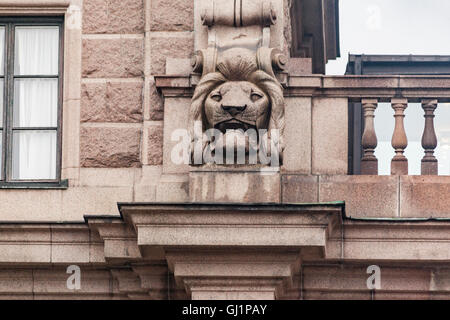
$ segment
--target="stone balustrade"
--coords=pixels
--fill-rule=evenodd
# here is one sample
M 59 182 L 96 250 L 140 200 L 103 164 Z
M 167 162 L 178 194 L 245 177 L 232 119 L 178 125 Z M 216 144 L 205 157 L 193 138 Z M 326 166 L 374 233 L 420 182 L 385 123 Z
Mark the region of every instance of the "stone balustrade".
M 403 153 L 408 145 L 408 141 L 404 126 L 405 110 L 408 106 L 408 99 L 400 98 L 392 98 L 391 105 L 394 110 L 395 126 L 392 138 L 392 146 L 395 150 L 395 154 L 391 162 L 391 175 L 408 175 L 408 160 Z M 364 113 L 364 132 L 362 142 L 363 156 L 361 162 L 361 174 L 375 175 L 378 174 L 378 161 L 373 152 L 377 145 L 377 137 L 374 126 L 374 111 L 377 107 L 378 103 L 376 99 L 363 99 L 361 103 Z M 434 151 L 437 146 L 437 139 L 434 127 L 434 113 L 437 107 L 438 99 L 423 99 L 421 104 L 424 111 L 425 123 L 422 138 L 422 146 L 425 153 L 421 161 L 421 175 L 438 175 L 438 161 L 434 155 Z
M 437 138 L 434 126 L 435 111 L 439 103 L 450 103 L 450 76 L 331 76 L 307 75 L 305 76 L 292 76 L 287 79 L 279 79 L 285 86 L 285 95 L 288 99 L 301 97 L 325 101 L 328 97 L 330 105 L 329 115 L 333 114 L 332 104 L 334 99 L 341 98 L 347 98 L 349 102 L 356 102 L 361 104 L 361 111 L 363 115 L 363 133 L 361 141 L 362 151 L 360 173 L 364 175 L 379 175 L 378 160 L 375 154 L 378 142 L 374 122 L 376 118 L 375 112 L 379 103 L 390 103 L 394 113 L 395 124 L 391 142 L 392 148 L 396 153 L 391 160 L 391 175 L 408 175 L 408 160 L 405 154 L 405 150 L 408 146 L 408 139 L 405 130 L 405 112 L 408 107 L 408 103 L 421 103 L 424 116 L 424 128 L 421 142 L 424 152 L 421 162 L 421 175 L 438 175 L 438 161 L 434 154 L 437 144 Z M 191 95 L 190 88 L 198 82 L 197 77 L 174 77 L 164 76 L 157 78 L 157 87 L 163 90 L 170 88 L 164 95 L 168 96 Z M 311 172 L 315 173 L 314 164 Z M 316 172 L 320 173 L 334 173 L 336 172 Z

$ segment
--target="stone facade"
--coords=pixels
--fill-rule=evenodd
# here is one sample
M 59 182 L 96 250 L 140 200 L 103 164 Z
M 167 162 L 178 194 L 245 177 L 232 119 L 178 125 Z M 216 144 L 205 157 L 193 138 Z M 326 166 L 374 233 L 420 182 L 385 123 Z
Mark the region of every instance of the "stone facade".
M 190 59 L 198 49 L 207 49 L 210 39 L 225 39 L 234 25 L 218 25 L 216 38 L 201 23 L 200 6 L 207 2 L 200 0 L 17 0 L 16 7 L 6 0 L 0 0 L 0 15 L 65 15 L 62 159 L 62 179 L 68 180 L 68 189 L 20 189 L 0 190 L 0 299 L 220 299 L 383 299 L 450 298 L 449 244 L 450 176 L 348 175 L 348 102 L 367 98 L 387 101 L 400 95 L 411 100 L 437 98 L 449 102 L 450 77 L 430 78 L 419 81 L 414 77 L 372 77 L 311 75 L 312 58 L 288 57 L 293 35 L 290 14 L 291 1 L 272 0 L 278 21 L 273 26 L 250 26 L 244 31 L 261 36 L 262 42 L 286 55 L 288 67 L 271 71 L 283 90 L 284 134 L 283 163 L 276 171 L 266 171 L 260 166 L 192 166 L 174 163 L 172 152 L 177 142 L 173 138 L 174 129 L 189 130 L 189 111 L 194 91 L 205 75 L 192 69 Z M 84 278 L 80 290 L 68 290 L 66 268 L 70 265 L 79 265 Z M 366 282 L 369 265 L 378 265 L 382 271 L 382 287 L 378 290 L 368 289 Z

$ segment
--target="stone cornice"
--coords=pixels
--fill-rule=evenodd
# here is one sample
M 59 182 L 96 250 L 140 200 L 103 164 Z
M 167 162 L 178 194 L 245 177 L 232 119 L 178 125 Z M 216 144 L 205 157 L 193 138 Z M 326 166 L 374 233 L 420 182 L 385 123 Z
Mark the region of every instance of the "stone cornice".
M 341 234 L 342 204 L 335 203 L 331 204 L 302 205 L 298 204 L 231 204 L 195 203 L 174 204 L 153 203 L 143 204 L 131 203 L 118 205 L 124 221 L 132 225 L 137 235 L 137 244 L 144 259 L 165 258 L 179 287 L 184 287 L 189 296 L 194 299 L 217 299 L 232 298 L 271 299 L 280 298 L 294 286 L 294 278 L 299 272 L 302 252 L 321 260 L 325 255 L 328 240 L 334 233 Z M 256 287 L 255 280 L 259 283 Z
M 382 102 L 389 102 L 391 98 L 396 97 L 406 98 L 411 102 L 420 102 L 421 99 L 437 99 L 441 102 L 450 102 L 450 76 L 341 76 L 306 75 L 304 76 L 290 76 L 285 91 L 285 96 L 303 96 L 336 97 L 348 98 L 351 100 L 358 101 L 363 98 L 375 98 Z M 157 88 L 161 90 L 164 96 L 181 96 L 190 97 L 198 77 L 194 76 L 155 76 Z
M 162 247 L 166 248 L 184 246 L 216 249 L 237 246 L 241 248 L 267 248 L 271 247 L 298 248 L 311 246 L 325 248 L 328 236 L 341 221 L 341 205 L 337 204 L 300 205 L 292 204 L 196 204 L 185 204 L 120 204 L 119 207 L 125 221 L 129 221 L 137 232 L 138 246 L 143 247 Z
M 81 265 L 90 264 L 96 264 L 100 265 L 104 264 L 104 257 L 102 253 L 103 245 L 102 241 L 95 236 L 85 224 L 38 224 L 16 223 L 4 223 L 0 225 L 0 264 L 26 265 L 47 264 L 59 264 L 63 265 L 67 264 L 76 263 Z
M 169 290 L 174 298 L 223 298 L 224 291 L 227 297 L 242 298 L 281 298 L 299 292 L 298 279 L 302 265 L 317 268 L 344 264 L 364 266 L 368 264 L 422 266 L 437 266 L 445 264 L 450 260 L 450 221 L 433 219 L 352 219 L 344 216 L 342 203 L 316 204 L 201 204 L 128 203 L 120 205 L 122 217 L 86 217 L 86 223 L 59 224 L 39 223 L 0 223 L 0 266 L 27 268 L 47 266 L 57 266 L 64 268 L 72 264 L 79 265 L 83 268 L 98 268 L 111 271 L 111 276 L 118 282 L 120 294 L 136 299 L 166 299 Z M 321 279 L 320 273 L 316 278 Z
M 387 219 L 378 221 L 376 220 L 367 221 L 347 220 L 345 223 L 343 237 L 331 239 L 329 249 L 327 252 L 327 259 L 337 259 L 343 261 L 353 261 L 400 262 L 412 262 L 416 263 L 433 262 L 448 262 L 450 259 L 450 220 L 425 220 Z
M 198 204 L 182 210 L 183 204 L 175 205 L 156 204 L 151 210 L 146 204 L 122 204 L 121 209 L 126 211 L 124 220 L 107 217 L 87 218 L 87 224 L 11 223 L 0 223 L 0 260 L 2 264 L 31 265 L 46 263 L 61 264 L 73 263 L 103 266 L 142 262 L 149 258 L 160 259 L 165 255 L 158 256 L 158 250 L 146 250 L 150 247 L 158 247 L 162 246 L 175 248 L 187 245 L 199 248 L 210 247 L 216 249 L 234 247 L 238 248 L 251 247 L 283 247 L 288 249 L 301 246 L 301 241 L 308 240 L 310 245 L 323 247 L 322 259 L 333 261 L 389 261 L 444 262 L 450 260 L 450 237 L 450 220 L 441 219 L 371 219 L 359 220 L 343 217 L 343 230 L 340 226 L 341 215 L 338 206 L 328 208 L 324 205 L 312 207 L 304 206 L 296 211 L 272 210 L 278 205 L 265 205 L 261 208 L 248 206 L 228 205 L 212 205 L 208 208 Z M 247 236 L 243 229 L 260 234 L 257 239 L 244 241 Z M 189 232 L 192 239 L 188 242 L 182 242 L 183 232 Z M 221 227 L 228 236 L 219 241 Z M 308 256 L 307 260 L 316 260 L 320 257 Z M 311 233 L 324 232 L 316 237 Z M 277 237 L 276 241 L 271 240 L 275 233 Z M 290 210 L 287 204 L 284 210 Z M 292 204 L 291 210 L 297 206 Z

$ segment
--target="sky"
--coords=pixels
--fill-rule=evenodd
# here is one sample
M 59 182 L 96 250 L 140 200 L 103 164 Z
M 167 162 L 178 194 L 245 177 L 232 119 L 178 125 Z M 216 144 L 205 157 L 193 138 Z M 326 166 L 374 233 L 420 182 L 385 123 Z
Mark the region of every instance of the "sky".
M 450 55 L 450 0 L 339 0 L 340 22 L 340 36 L 341 58 L 327 63 L 327 74 L 334 75 L 344 74 L 349 53 L 356 54 L 415 54 Z
M 450 55 L 450 0 L 340 0 L 340 36 L 341 58 L 328 62 L 326 73 L 330 75 L 340 75 L 344 74 L 349 54 L 412 54 L 435 55 Z M 378 105 L 375 115 L 375 128 L 378 138 L 378 146 L 375 153 L 379 161 L 379 174 L 386 175 L 390 174 L 390 160 L 394 154 L 391 144 L 391 139 L 394 126 L 393 111 L 389 104 L 383 103 Z M 409 173 L 415 175 L 420 174 L 420 165 L 423 152 L 421 145 L 421 138 L 424 126 L 423 110 L 420 105 L 411 103 L 406 110 L 405 129 L 409 143 L 405 153 L 409 161 Z M 438 138 L 438 145 L 435 154 L 439 162 L 439 175 L 450 175 L 450 105 L 440 103 L 436 111 L 435 125 Z

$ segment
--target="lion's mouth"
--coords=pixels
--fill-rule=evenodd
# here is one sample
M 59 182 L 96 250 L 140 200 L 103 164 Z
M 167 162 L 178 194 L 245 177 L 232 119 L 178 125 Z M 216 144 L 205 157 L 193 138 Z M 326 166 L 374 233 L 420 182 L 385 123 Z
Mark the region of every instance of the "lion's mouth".
M 256 131 L 256 124 L 253 122 L 245 122 L 234 118 L 229 120 L 228 120 L 218 123 L 214 126 L 214 128 L 219 130 L 223 133 L 226 133 L 227 130 L 236 130 L 240 129 L 244 131 L 246 131 L 250 129 L 255 129 Z

